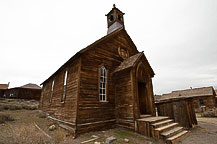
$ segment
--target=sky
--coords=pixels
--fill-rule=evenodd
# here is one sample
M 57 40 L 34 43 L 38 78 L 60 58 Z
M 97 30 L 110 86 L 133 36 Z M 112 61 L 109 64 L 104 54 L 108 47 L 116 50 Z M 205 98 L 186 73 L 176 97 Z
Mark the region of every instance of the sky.
M 114 3 L 124 14 L 125 28 L 137 47 L 138 51 L 143 51 L 153 69 L 156 74 L 153 79 L 153 88 L 155 94 L 159 94 L 168 93 L 174 90 L 211 86 L 217 89 L 217 0 L 136 0 L 132 1 L 120 0 L 108 0 L 110 1 L 94 0 L 88 1 L 82 0 L 78 1 L 66 0 L 0 0 L 0 83 L 6 83 L 10 82 L 10 87 L 15 87 L 30 83 L 40 84 L 52 74 L 63 64 L 78 51 L 107 34 L 107 20 L 105 16 L 112 8 Z

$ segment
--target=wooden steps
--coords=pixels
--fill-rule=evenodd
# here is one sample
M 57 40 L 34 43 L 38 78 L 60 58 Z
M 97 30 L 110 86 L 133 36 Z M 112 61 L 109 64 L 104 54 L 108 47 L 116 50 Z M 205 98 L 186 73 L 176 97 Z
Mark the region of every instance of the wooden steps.
M 138 132 L 146 136 L 151 137 L 158 139 L 162 139 L 166 141 L 168 143 L 173 144 L 177 142 L 189 131 L 183 130 L 183 127 L 180 127 L 178 123 L 176 123 L 171 119 L 170 119 L 167 117 L 160 116 L 158 117 L 153 117 L 147 116 L 149 117 L 142 117 L 136 121 L 137 131 Z
M 153 117 L 151 115 L 140 115 L 140 118 L 144 118 Z
M 153 123 L 155 122 L 159 122 L 160 121 L 170 119 L 168 117 L 164 117 L 161 116 L 157 117 L 150 117 L 137 119 L 137 121 L 141 121 Z
M 177 124 L 179 123 L 173 123 L 166 125 L 158 128 L 154 130 L 161 132 L 167 131 L 167 130 L 172 128 L 179 125 Z
M 175 127 L 178 126 L 178 123 L 172 123 L 167 125 L 154 129 L 154 137 L 158 138 L 159 140 L 160 138 L 160 134 L 166 131 L 170 130 Z
M 189 132 L 185 130 L 173 136 L 168 138 L 167 140 L 166 138 L 166 142 L 169 144 L 174 144 L 188 133 Z
M 166 125 L 173 122 L 173 120 L 171 119 L 167 119 L 169 120 L 166 120 L 152 124 L 152 125 L 154 128 L 158 128 L 158 127 Z
M 177 133 L 181 131 L 182 129 L 183 131 L 183 127 L 178 127 L 174 128 L 168 131 L 161 133 L 161 136 L 165 137 L 169 137 L 173 135 L 175 133 Z

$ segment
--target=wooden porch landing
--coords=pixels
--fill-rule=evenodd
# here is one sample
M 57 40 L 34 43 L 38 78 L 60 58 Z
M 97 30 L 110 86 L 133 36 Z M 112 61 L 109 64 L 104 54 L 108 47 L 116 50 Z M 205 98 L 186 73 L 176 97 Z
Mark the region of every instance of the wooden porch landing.
M 169 119 L 168 117 L 162 116 L 155 117 L 148 115 L 141 115 L 141 118 L 136 120 L 136 131 L 141 134 L 146 136 L 155 138 L 156 139 L 162 139 L 166 141 L 167 143 L 172 144 L 176 143 L 179 140 L 186 134 L 187 134 L 188 131 L 184 130 L 182 126 L 181 128 L 178 123 L 175 123 L 173 119 Z

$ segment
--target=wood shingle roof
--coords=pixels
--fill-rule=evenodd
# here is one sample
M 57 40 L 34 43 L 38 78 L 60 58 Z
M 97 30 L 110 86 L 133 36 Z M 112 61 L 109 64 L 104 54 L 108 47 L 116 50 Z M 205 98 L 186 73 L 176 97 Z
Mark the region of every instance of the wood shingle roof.
M 114 71 L 114 73 L 120 71 L 125 70 L 123 69 L 127 69 L 133 66 L 138 59 L 143 55 L 143 52 L 141 52 L 139 53 L 134 55 L 124 60 Z
M 205 87 L 192 89 L 180 90 L 172 91 L 172 92 L 167 94 L 163 94 L 162 96 L 155 97 L 155 101 L 158 102 L 168 101 L 170 100 L 179 99 L 192 98 L 196 97 L 209 96 L 213 96 L 214 94 L 214 90 L 212 86 L 208 87 Z
M 4 90 L 9 88 L 7 87 L 10 85 L 6 84 L 0 84 L 0 90 Z
M 25 85 L 24 85 L 19 88 L 23 88 L 36 89 L 41 89 L 41 87 L 35 84 L 30 83 Z

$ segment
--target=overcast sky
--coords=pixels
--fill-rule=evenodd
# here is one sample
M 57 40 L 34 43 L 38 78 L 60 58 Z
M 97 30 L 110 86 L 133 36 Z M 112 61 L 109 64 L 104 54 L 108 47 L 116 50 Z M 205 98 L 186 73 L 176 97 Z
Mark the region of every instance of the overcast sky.
M 23 85 L 27 83 L 34 83 L 39 84 L 45 80 L 73 55 L 80 50 L 105 35 L 107 31 L 107 23 L 105 15 L 111 10 L 114 3 L 120 10 L 124 12 L 125 28 L 139 50 L 144 52 L 152 67 L 156 74 L 153 80 L 154 93 L 157 94 L 167 93 L 173 90 L 208 86 L 213 86 L 217 89 L 217 0 L 142 0 L 138 1 L 114 0 L 93 0 L 89 1 L 55 0 L 0 0 L 0 83 L 6 83 L 10 82 L 10 87 L 14 87 Z

